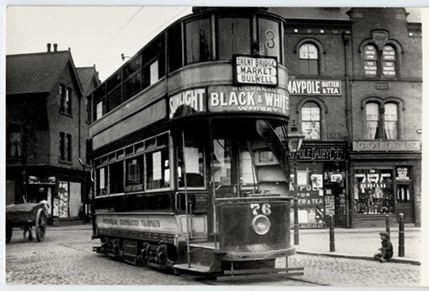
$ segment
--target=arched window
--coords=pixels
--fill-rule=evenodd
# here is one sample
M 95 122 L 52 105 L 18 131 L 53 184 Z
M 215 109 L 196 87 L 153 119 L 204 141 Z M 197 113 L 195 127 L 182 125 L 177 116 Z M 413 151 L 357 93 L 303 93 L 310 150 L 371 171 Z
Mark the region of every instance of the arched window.
M 397 104 L 393 103 L 386 103 L 384 107 L 385 108 L 384 113 L 384 125 L 385 135 L 387 139 L 392 140 L 393 140 L 398 138 L 398 108 Z
M 378 57 L 376 48 L 372 45 L 366 45 L 364 49 L 364 67 L 365 75 L 368 76 L 377 76 L 378 72 Z
M 396 52 L 393 46 L 389 45 L 385 45 L 383 49 L 382 54 L 382 74 L 386 76 L 387 77 L 395 77 L 396 75 Z
M 318 50 L 316 46 L 314 44 L 310 43 L 306 43 L 301 46 L 299 50 L 300 66 L 300 73 L 306 75 L 316 75 L 319 73 L 319 69 L 318 62 L 319 61 Z
M 306 134 L 304 139 L 319 140 L 321 137 L 321 119 L 320 108 L 316 102 L 309 101 L 311 102 L 306 102 L 303 106 L 301 110 L 301 129 L 303 134 Z
M 379 138 L 379 104 L 374 102 L 370 102 L 366 104 L 366 119 L 365 138 L 368 139 L 375 139 Z

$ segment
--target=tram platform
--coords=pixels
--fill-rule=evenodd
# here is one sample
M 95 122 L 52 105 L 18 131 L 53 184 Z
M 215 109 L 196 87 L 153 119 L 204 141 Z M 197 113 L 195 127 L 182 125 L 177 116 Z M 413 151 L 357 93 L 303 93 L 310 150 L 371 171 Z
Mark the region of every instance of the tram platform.
M 320 256 L 342 257 L 352 259 L 374 260 L 373 256 L 381 246 L 381 242 L 379 232 L 386 230 L 383 228 L 360 228 L 356 229 L 336 228 L 334 231 L 334 240 L 335 252 L 330 252 L 330 233 L 329 229 L 299 229 L 299 244 L 295 245 L 296 253 Z M 388 263 L 399 263 L 419 265 L 423 262 L 429 263 L 429 254 L 424 247 L 424 243 L 427 242 L 427 232 L 418 227 L 411 225 L 405 225 L 404 238 L 404 256 L 399 258 L 399 231 L 397 227 L 390 230 L 391 236 L 391 241 L 394 247 L 394 256 L 390 259 Z M 85 230 L 90 231 L 93 226 L 89 223 L 85 224 L 49 226 L 47 231 Z M 294 232 L 291 228 L 291 238 L 292 246 L 294 243 Z

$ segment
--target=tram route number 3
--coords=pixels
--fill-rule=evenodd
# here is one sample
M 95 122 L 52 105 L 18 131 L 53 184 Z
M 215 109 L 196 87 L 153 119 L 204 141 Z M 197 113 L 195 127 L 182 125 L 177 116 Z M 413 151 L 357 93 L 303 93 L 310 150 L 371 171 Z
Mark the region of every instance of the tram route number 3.
M 250 208 L 254 211 L 252 211 L 253 215 L 259 215 L 259 212 L 263 212 L 261 213 L 267 216 L 271 214 L 271 205 L 268 203 L 264 203 L 263 205 L 262 203 L 262 208 L 260 204 L 250 204 Z

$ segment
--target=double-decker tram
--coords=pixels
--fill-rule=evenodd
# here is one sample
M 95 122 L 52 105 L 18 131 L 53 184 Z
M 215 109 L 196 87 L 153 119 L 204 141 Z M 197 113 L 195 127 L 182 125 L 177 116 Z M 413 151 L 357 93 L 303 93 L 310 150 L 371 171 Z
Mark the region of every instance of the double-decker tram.
M 93 210 L 93 239 L 99 239 L 100 243 L 94 250 L 132 264 L 140 264 L 160 269 L 171 269 L 177 273 L 194 272 L 230 279 L 299 275 L 304 271 L 301 267 L 289 268 L 287 257 L 296 254 L 290 239 L 290 212 L 292 199 L 289 195 L 289 163 L 286 145 L 289 116 L 288 75 L 284 63 L 283 47 L 284 23 L 281 18 L 259 9 L 195 9 L 194 13 L 175 22 L 157 36 L 96 89 L 90 96 L 91 125 L 90 131 L 94 171 Z

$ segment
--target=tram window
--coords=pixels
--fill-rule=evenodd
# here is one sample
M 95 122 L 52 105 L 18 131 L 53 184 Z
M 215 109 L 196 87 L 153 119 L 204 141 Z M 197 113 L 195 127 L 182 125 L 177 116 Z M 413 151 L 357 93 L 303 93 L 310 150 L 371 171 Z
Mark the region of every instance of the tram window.
M 218 23 L 218 30 L 217 34 L 218 38 L 217 42 L 219 59 L 231 59 L 234 54 L 251 54 L 251 40 L 250 23 L 250 19 L 246 18 L 238 18 L 227 17 L 223 18 L 219 18 Z
M 205 187 L 204 162 L 204 153 L 203 148 L 189 143 L 188 141 L 183 151 L 183 147 L 179 147 L 178 151 L 178 169 L 179 187 L 184 187 L 185 185 L 184 173 L 186 170 L 186 183 L 187 187 Z
M 139 54 L 132 59 L 124 66 L 123 71 L 123 78 L 126 79 L 130 76 L 136 72 L 140 70 L 140 54 Z
M 109 112 L 121 104 L 121 87 L 117 87 L 117 88 L 108 94 L 106 100 L 106 113 Z
M 169 161 L 168 148 L 163 148 L 163 149 L 153 152 L 146 153 L 146 189 L 148 190 L 166 188 L 170 187 L 170 172 Z
M 100 168 L 98 168 L 96 172 L 97 186 L 97 190 L 96 192 L 97 196 L 107 194 L 106 187 L 107 189 L 107 177 L 106 168 L 104 167 Z
M 211 44 L 210 23 L 210 19 L 202 19 L 193 21 L 186 24 L 186 60 L 187 64 L 194 63 L 194 62 L 210 60 L 211 56 Z
M 265 56 L 271 56 L 276 57 L 280 62 L 280 51 L 281 47 L 279 29 L 279 23 L 275 21 L 266 19 L 259 19 L 259 54 Z
M 123 178 L 124 171 L 123 166 L 123 162 L 121 161 L 122 162 L 117 162 L 112 164 L 111 163 L 109 167 L 110 169 L 109 182 L 110 189 L 110 193 L 120 193 L 124 191 L 124 176 Z
M 141 77 L 141 73 L 139 72 L 132 77 L 126 81 L 124 82 L 123 89 L 123 101 L 125 101 L 129 99 L 139 92 L 141 91 L 141 86 L 140 81 Z
M 183 50 L 182 45 L 182 34 L 181 25 L 176 25 L 175 27 L 171 28 L 168 32 L 168 47 L 169 47 L 168 51 L 169 55 L 168 59 L 169 63 L 169 72 L 172 72 L 179 68 L 183 66 L 182 54 Z
M 95 108 L 95 112 L 94 116 L 95 120 L 97 120 L 103 116 L 104 114 L 104 100 L 96 104 Z
M 257 183 L 255 170 L 253 164 L 251 154 L 250 152 L 246 150 L 242 150 L 241 152 L 240 167 L 240 174 L 241 182 L 243 187 L 250 186 L 254 187 L 253 186 Z
M 232 185 L 231 173 L 232 173 L 231 169 L 232 151 L 232 144 L 229 140 L 219 139 L 215 139 L 213 143 L 214 149 L 214 159 L 213 163 L 214 179 L 216 186 L 225 185 Z
M 135 185 L 142 185 L 143 183 L 143 155 L 136 157 L 126 160 L 126 186 Z
M 146 48 L 144 50 L 142 55 L 143 57 L 143 89 L 153 84 L 165 75 L 165 41 L 164 34 L 162 34 Z

